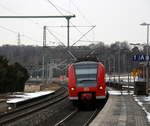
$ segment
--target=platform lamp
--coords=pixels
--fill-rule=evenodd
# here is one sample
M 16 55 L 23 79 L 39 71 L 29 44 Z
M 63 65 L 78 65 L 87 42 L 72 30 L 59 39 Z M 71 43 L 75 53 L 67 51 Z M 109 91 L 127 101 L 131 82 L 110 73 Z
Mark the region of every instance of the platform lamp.
M 146 69 L 146 94 L 148 97 L 149 93 L 148 95 L 149 91 L 149 75 L 148 77 L 149 70 L 148 66 L 149 66 L 149 51 L 148 52 L 149 44 L 149 28 L 150 24 L 143 22 L 145 23 L 139 24 L 142 26 L 147 26 L 147 47 L 146 56 L 147 58 L 148 56 L 148 58 L 145 59 L 147 60 Z

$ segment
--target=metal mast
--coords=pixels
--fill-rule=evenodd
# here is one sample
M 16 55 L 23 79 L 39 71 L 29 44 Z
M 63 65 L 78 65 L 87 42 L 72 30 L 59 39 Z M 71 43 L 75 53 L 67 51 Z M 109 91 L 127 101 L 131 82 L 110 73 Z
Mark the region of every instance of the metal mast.
M 21 43 L 20 34 L 21 33 L 18 33 L 18 45 L 19 47 Z
M 70 39 L 69 32 L 70 32 L 69 27 L 70 27 L 69 22 L 71 18 L 75 17 L 75 15 L 70 15 L 66 16 L 0 16 L 0 18 L 66 18 L 67 22 L 67 46 L 69 50 L 69 44 L 70 40 L 68 39 Z M 45 60 L 45 54 L 46 40 L 46 26 L 44 26 L 43 31 L 43 60 L 42 58 L 43 62 L 43 70 L 42 75 L 43 79 L 43 83 L 45 83 L 45 75 L 46 77 L 47 79 L 47 72 L 45 70 L 46 66 L 44 65 L 46 65 L 45 62 L 46 58 Z

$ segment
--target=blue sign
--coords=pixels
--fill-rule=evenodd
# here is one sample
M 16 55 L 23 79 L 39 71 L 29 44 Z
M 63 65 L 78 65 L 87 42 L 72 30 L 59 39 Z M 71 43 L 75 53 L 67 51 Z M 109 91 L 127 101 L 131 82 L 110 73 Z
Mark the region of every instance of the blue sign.
M 133 61 L 150 61 L 150 56 L 148 55 L 134 55 L 133 57 Z

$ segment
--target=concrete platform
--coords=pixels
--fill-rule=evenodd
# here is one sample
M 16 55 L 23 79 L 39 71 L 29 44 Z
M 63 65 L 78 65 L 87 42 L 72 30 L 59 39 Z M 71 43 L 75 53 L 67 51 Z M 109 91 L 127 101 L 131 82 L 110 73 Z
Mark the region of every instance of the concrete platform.
M 150 126 L 147 119 L 146 114 L 138 104 L 134 100 L 132 95 L 110 95 L 108 100 L 105 106 L 102 110 L 91 123 L 90 126 Z

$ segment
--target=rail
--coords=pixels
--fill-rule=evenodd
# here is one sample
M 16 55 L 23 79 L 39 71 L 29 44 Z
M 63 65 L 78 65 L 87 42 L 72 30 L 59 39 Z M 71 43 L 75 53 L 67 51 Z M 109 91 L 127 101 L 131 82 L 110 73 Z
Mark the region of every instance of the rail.
M 67 91 L 63 88 L 64 89 L 59 89 L 59 90 L 55 92 L 55 94 L 49 96 L 51 97 L 46 97 L 46 98 L 36 102 L 27 104 L 21 107 L 17 108 L 12 111 L 9 112 L 2 115 L 0 115 L 0 125 L 8 124 L 9 123 L 15 121 L 28 115 L 36 112 L 47 107 L 49 107 L 49 106 L 54 104 L 66 98 L 69 95 L 65 92 Z
M 60 126 L 65 125 L 66 126 L 73 125 L 71 126 L 76 125 L 78 124 L 74 124 L 73 121 L 76 120 L 81 120 L 79 121 L 75 121 L 75 122 L 79 122 L 79 125 L 88 126 L 88 125 L 95 117 L 98 113 L 99 113 L 100 109 L 96 109 L 91 111 L 92 110 L 84 111 L 83 111 L 79 109 L 76 109 L 60 121 L 54 125 L 56 126 Z M 82 123 L 80 121 L 82 120 L 83 120 Z M 85 116 L 85 117 L 82 116 L 86 115 Z

